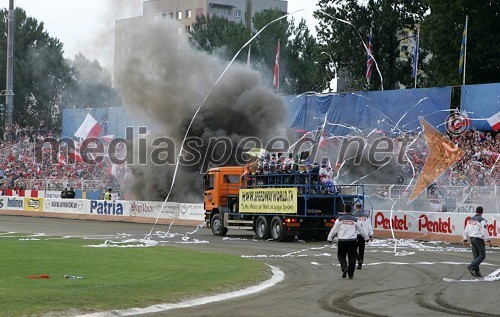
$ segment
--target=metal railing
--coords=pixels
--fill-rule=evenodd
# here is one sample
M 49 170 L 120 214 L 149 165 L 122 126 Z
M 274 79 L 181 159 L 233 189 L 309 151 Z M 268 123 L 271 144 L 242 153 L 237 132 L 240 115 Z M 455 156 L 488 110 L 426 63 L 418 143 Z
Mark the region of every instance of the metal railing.
M 102 180 L 81 180 L 59 179 L 20 179 L 15 180 L 15 185 L 18 187 L 22 187 L 25 189 L 31 190 L 35 189 L 40 190 L 50 190 L 61 191 L 65 188 L 72 188 L 81 190 L 88 191 L 102 190 L 106 188 L 106 182 Z
M 365 193 L 374 209 L 388 209 L 414 211 L 432 211 L 455 212 L 473 212 L 471 207 L 481 205 L 485 207 L 485 212 L 500 212 L 500 191 L 494 186 L 431 186 L 426 189 L 412 202 L 408 204 L 408 200 L 415 186 L 387 184 L 369 184 L 365 186 Z

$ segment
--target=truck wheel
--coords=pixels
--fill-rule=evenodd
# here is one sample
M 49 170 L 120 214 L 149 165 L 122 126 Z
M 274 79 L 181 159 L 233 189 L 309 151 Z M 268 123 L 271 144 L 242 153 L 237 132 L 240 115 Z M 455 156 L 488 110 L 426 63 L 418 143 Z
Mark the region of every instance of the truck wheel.
M 269 224 L 267 219 L 263 216 L 259 216 L 256 221 L 255 224 L 255 230 L 254 230 L 256 234 L 258 239 L 260 239 L 267 240 L 270 236 Z
M 228 229 L 223 227 L 222 217 L 221 214 L 217 213 L 218 214 L 213 215 L 211 221 L 211 229 L 213 234 L 217 236 L 225 236 L 228 230 Z
M 276 216 L 272 218 L 271 225 L 270 229 L 271 235 L 274 241 L 278 241 L 281 242 L 286 240 L 285 238 L 286 236 L 284 230 L 283 221 L 281 217 L 277 216 Z

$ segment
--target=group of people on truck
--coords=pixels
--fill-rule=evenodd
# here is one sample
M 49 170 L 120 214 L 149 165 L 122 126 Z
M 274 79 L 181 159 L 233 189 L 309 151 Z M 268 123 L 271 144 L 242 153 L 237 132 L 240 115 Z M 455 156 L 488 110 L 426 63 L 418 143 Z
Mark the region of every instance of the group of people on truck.
M 247 164 L 244 172 L 242 176 L 245 186 L 265 186 L 274 187 L 281 186 L 298 185 L 299 192 L 307 191 L 309 193 L 334 193 L 338 192 L 338 185 L 336 184 L 333 171 L 328 161 L 324 161 L 320 164 L 313 162 L 309 151 L 305 151 L 295 155 L 292 152 L 287 155 L 282 153 L 271 153 L 261 156 Z

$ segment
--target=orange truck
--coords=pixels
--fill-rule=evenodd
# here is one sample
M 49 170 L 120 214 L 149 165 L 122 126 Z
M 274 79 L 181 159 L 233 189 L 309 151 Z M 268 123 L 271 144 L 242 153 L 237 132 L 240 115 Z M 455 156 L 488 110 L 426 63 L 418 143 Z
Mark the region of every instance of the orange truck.
M 336 185 L 334 191 L 326 191 L 321 183 L 317 172 L 248 174 L 242 166 L 228 166 L 211 168 L 204 177 L 204 199 L 205 221 L 214 235 L 225 236 L 229 229 L 253 230 L 257 238 L 266 240 L 271 238 L 276 241 L 293 241 L 297 235 L 299 239 L 308 240 L 326 240 L 327 235 L 334 223 L 338 212 L 342 212 L 345 204 L 364 203 L 364 190 L 363 185 Z

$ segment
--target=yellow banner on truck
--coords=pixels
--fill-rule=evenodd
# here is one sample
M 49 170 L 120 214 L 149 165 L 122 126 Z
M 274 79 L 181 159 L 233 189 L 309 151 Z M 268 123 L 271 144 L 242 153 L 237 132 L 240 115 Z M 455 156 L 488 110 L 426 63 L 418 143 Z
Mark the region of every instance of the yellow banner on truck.
M 272 213 L 295 214 L 297 210 L 297 188 L 258 188 L 256 189 L 241 189 L 239 192 L 239 213 Z

